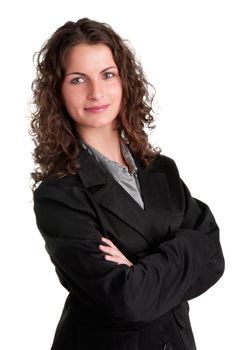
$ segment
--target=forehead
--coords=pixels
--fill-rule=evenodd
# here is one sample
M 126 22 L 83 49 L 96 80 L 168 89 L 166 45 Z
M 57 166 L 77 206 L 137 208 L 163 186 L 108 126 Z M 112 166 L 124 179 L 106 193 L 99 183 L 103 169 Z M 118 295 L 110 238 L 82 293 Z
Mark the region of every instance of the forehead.
M 110 49 L 107 45 L 103 44 L 90 45 L 88 44 L 78 44 L 70 49 L 67 54 L 65 58 L 65 67 L 66 71 L 73 70 L 80 70 L 85 71 L 83 70 L 89 71 L 98 69 L 101 70 L 105 68 L 106 66 L 115 65 L 114 59 L 112 53 Z

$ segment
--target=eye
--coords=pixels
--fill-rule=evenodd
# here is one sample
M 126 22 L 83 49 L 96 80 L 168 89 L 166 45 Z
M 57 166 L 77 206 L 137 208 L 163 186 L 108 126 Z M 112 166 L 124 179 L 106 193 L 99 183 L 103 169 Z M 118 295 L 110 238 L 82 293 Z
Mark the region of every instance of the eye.
M 107 79 L 109 79 L 115 76 L 115 74 L 111 72 L 105 72 L 104 75 L 106 78 Z
M 77 85 L 78 85 L 84 82 L 84 79 L 81 77 L 76 77 L 70 81 L 72 82 L 70 83 Z

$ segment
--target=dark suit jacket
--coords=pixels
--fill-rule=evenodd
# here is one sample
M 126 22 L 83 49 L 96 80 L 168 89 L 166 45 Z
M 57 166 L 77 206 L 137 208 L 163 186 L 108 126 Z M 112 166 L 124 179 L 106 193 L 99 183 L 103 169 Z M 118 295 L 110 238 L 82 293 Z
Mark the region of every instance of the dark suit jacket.
M 174 161 L 163 155 L 155 159 L 149 168 L 143 168 L 136 159 L 138 173 L 145 209 L 143 210 L 137 203 L 84 148 L 79 155 L 80 171 L 74 176 L 69 176 L 56 180 L 44 180 L 36 190 L 34 196 L 34 207 L 38 227 L 46 243 L 46 247 L 61 283 L 69 292 L 55 335 L 52 350 L 159 350 L 163 349 L 192 350 L 196 348 L 190 325 L 187 300 L 197 297 L 213 285 L 221 276 L 224 270 L 224 261 L 219 241 L 219 229 L 208 206 L 199 200 L 192 197 L 188 189 L 180 177 Z M 101 235 L 111 239 L 114 243 L 135 266 L 130 267 L 105 260 L 104 255 L 98 247 Z

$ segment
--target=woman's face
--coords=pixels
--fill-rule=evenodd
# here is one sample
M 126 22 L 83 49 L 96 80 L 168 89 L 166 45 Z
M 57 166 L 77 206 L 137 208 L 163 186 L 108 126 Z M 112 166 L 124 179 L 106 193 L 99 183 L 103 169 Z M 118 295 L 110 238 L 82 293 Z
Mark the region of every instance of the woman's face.
M 115 64 L 111 50 L 106 45 L 102 44 L 91 45 L 85 44 L 78 44 L 69 50 L 65 60 L 65 77 L 62 86 L 62 96 L 67 110 L 71 118 L 75 121 L 77 130 L 80 134 L 88 132 L 89 128 L 107 128 L 112 129 L 116 118 L 119 112 L 122 98 L 122 85 L 117 66 Z

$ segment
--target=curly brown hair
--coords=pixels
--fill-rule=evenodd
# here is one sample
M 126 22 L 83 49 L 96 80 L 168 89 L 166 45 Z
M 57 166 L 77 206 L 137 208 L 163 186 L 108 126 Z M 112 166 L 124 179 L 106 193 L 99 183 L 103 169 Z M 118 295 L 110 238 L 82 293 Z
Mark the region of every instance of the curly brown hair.
M 137 156 L 140 161 L 144 166 L 148 166 L 156 156 L 160 153 L 160 149 L 155 149 L 148 143 L 148 136 L 144 130 L 145 126 L 150 130 L 154 128 L 155 114 L 152 108 L 152 104 L 156 89 L 147 81 L 140 63 L 136 59 L 133 50 L 108 24 L 98 22 L 87 18 L 83 18 L 75 22 L 69 21 L 57 29 L 54 33 L 43 45 L 40 51 L 35 53 L 33 57 L 36 61 L 36 77 L 32 83 L 32 104 L 35 108 L 32 114 L 30 133 L 35 144 L 33 159 L 36 166 L 31 176 L 34 181 L 33 190 L 37 183 L 48 177 L 57 178 L 76 173 L 79 167 L 77 157 L 79 152 L 78 137 L 73 120 L 62 103 L 61 88 L 65 73 L 64 65 L 66 56 L 71 47 L 83 43 L 90 44 L 105 44 L 110 48 L 115 62 L 119 70 L 119 74 L 122 82 L 123 92 L 121 109 L 117 118 L 118 129 L 120 137 L 124 139 L 133 155 Z M 154 90 L 153 94 L 149 94 L 149 86 Z

